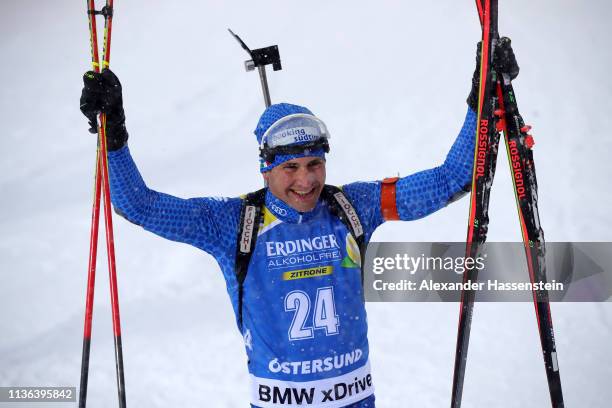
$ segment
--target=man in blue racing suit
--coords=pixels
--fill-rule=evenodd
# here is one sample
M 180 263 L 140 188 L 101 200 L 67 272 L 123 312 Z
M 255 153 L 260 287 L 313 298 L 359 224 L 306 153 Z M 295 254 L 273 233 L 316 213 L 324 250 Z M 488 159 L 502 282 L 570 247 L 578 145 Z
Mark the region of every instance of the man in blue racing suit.
M 164 238 L 192 245 L 212 255 L 222 270 L 248 358 L 252 407 L 374 407 L 374 385 L 370 370 L 366 312 L 363 298 L 361 254 L 375 229 L 387 220 L 415 220 L 437 211 L 469 190 L 472 176 L 479 70 L 478 57 L 464 123 L 443 164 L 437 167 L 397 179 L 352 183 L 339 187 L 326 187 L 326 154 L 329 150 L 327 127 L 306 107 L 284 103 L 272 105 L 264 111 L 255 130 L 260 149 L 261 167 L 266 189 L 259 192 L 259 204 L 246 203 L 247 197 L 183 199 L 149 189 L 141 177 L 128 149 L 120 81 L 110 70 L 85 73 L 81 109 L 96 132 L 96 114 L 105 111 L 111 196 L 116 211 L 130 221 Z M 495 70 L 516 76 L 518 69 L 509 41 L 502 41 L 493 62 Z M 248 254 L 241 275 L 237 270 L 246 247 Z M 257 224 L 248 228 L 255 219 Z

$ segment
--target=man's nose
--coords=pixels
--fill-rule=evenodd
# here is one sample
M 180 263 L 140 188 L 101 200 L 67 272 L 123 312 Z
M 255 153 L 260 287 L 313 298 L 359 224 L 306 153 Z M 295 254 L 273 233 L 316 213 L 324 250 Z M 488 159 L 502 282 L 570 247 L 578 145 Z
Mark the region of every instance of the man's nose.
M 313 183 L 315 180 L 315 174 L 307 168 L 306 167 L 303 167 L 299 168 L 295 175 L 295 179 L 298 185 L 304 187 L 310 187 Z

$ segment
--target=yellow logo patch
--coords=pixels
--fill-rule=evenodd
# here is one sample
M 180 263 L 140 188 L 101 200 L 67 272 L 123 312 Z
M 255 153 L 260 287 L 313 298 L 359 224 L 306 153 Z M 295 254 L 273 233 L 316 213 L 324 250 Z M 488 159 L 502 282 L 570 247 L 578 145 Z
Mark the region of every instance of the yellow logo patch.
M 333 273 L 333 266 L 319 266 L 321 267 L 316 267 L 305 269 L 292 271 L 288 271 L 283 273 L 283 280 L 291 280 L 315 277 L 329 275 Z

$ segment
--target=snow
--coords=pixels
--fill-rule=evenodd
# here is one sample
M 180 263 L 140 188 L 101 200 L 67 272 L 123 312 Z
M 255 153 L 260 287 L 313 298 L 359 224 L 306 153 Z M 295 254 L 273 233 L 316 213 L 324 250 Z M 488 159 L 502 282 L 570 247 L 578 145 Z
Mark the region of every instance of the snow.
M 464 117 L 479 30 L 473 2 L 313 1 L 298 4 L 273 0 L 252 2 L 166 1 L 117 2 L 115 9 L 111 65 L 122 80 L 131 150 L 148 184 L 155 189 L 180 196 L 234 196 L 261 187 L 253 129 L 264 106 L 256 73 L 244 73 L 245 54 L 225 29 L 230 26 L 252 49 L 278 43 L 284 70 L 268 74 L 273 100 L 305 104 L 324 120 L 333 134 L 327 181 L 336 184 L 415 172 L 441 163 Z M 82 73 L 89 68 L 89 43 L 84 1 L 0 2 L 1 99 L 0 220 L 0 386 L 35 385 L 78 386 L 79 380 L 95 145 L 78 107 Z M 612 79 L 609 73 L 612 6 L 607 1 L 515 1 L 500 4 L 500 32 L 511 36 L 522 72 L 514 84 L 524 118 L 534 126 L 542 224 L 548 241 L 611 241 L 610 142 Z M 180 406 L 244 407 L 248 404 L 246 361 L 219 269 L 211 257 L 193 248 L 162 240 L 115 216 L 115 233 L 128 405 L 155 407 Z M 379 304 L 368 304 L 372 364 L 379 407 L 441 407 L 449 405 L 458 310 L 458 304 Z M 462 406 L 541 407 L 550 404 L 532 304 L 476 304 Z M 566 406 L 607 407 L 612 397 L 612 358 L 608 352 L 612 331 L 612 308 L 609 303 L 551 304 Z M 103 234 L 101 230 L 88 401 L 89 408 L 117 406 L 112 333 Z M 464 199 L 421 221 L 383 225 L 373 238 L 378 241 L 464 241 L 468 200 Z M 491 203 L 490 241 L 520 240 L 505 154 L 500 154 Z

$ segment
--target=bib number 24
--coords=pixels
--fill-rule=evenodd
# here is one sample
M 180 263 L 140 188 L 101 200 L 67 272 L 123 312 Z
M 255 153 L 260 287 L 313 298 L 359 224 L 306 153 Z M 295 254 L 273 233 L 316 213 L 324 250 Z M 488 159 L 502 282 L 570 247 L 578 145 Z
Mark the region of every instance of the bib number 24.
M 288 333 L 289 341 L 300 340 L 314 338 L 314 330 L 319 329 L 324 330 L 327 336 L 334 335 L 339 333 L 339 318 L 337 314 L 334 299 L 333 286 L 318 288 L 312 316 L 312 325 L 307 325 L 307 321 L 311 314 L 311 300 L 308 294 L 299 290 L 289 292 L 285 297 L 284 307 L 287 312 L 295 312 Z

